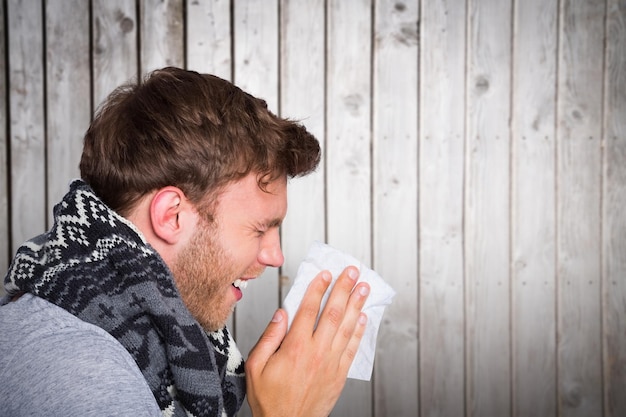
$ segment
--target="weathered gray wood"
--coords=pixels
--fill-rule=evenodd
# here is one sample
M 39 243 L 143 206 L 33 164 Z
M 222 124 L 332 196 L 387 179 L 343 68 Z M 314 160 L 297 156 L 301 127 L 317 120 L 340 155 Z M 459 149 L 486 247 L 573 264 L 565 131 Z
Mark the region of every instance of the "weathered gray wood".
M 324 89 L 319 87 L 324 85 L 325 54 L 324 45 L 324 0 L 299 0 L 293 1 L 281 0 L 280 60 L 281 64 L 280 93 L 280 103 L 281 115 L 301 122 L 320 142 L 323 153 L 324 147 L 324 123 L 325 119 L 324 106 Z M 312 242 L 316 240 L 325 242 L 325 229 L 324 162 L 322 161 L 317 171 L 305 177 L 292 180 L 288 186 L 288 213 L 281 230 L 281 239 L 285 261 L 281 271 L 281 300 L 286 296 L 296 275 L 299 264 L 304 258 Z M 304 66 L 308 71 L 301 71 Z
M 467 416 L 507 416 L 511 411 L 510 282 L 510 156 L 511 79 L 509 70 L 511 66 L 511 19 L 512 1 L 488 0 L 469 3 L 468 29 L 467 92 L 467 142 L 466 153 L 467 168 L 465 212 L 466 300 L 466 322 Z
M 367 262 L 398 290 L 398 295 L 385 314 L 379 336 L 374 378 L 370 384 L 350 380 L 333 416 L 625 416 L 626 336 L 626 216 L 626 2 L 622 0 L 509 0 L 359 1 L 91 0 L 7 0 L 0 3 L 0 115 L 0 203 L 0 268 L 6 269 L 9 255 L 26 239 L 45 230 L 50 210 L 74 175 L 85 125 L 93 108 L 118 85 L 138 75 L 140 65 L 145 69 L 174 64 L 232 79 L 255 95 L 265 98 L 273 111 L 302 121 L 322 142 L 325 157 L 317 173 L 289 184 L 289 213 L 281 231 L 286 261 L 281 282 L 275 268 L 249 286 L 236 314 L 236 337 L 245 356 L 287 291 L 311 240 L 325 240 Z M 89 35 L 89 6 L 93 17 Z M 414 37 L 418 16 L 421 28 Z
M 136 6 L 134 1 L 120 0 L 92 0 L 93 35 L 93 102 L 95 107 L 99 106 L 106 97 L 118 86 L 134 79 L 138 76 L 137 25 Z
M 373 218 L 372 223 L 373 267 L 396 291 L 397 295 L 385 312 L 383 322 L 379 331 L 373 383 L 374 416 L 415 417 L 418 412 L 418 275 L 418 180 L 417 176 L 418 142 L 418 2 L 403 4 L 377 0 L 375 7 L 373 90 Z
M 608 417 L 615 417 L 626 415 L 626 398 L 624 394 L 626 385 L 626 296 L 626 218 L 624 214 L 626 205 L 626 5 L 626 0 L 608 0 L 607 6 L 606 52 L 605 61 L 605 119 L 603 197 L 603 242 L 602 246 L 603 262 L 603 309 L 604 325 L 603 329 L 604 361 L 604 414 Z
M 43 36 L 43 13 L 41 1 L 36 0 L 9 0 L 8 4 L 9 94 L 10 119 L 11 207 L 12 252 L 24 241 L 44 231 L 47 212 L 45 197 L 45 154 Z
M 463 214 L 465 111 L 463 97 L 465 89 L 465 41 L 466 9 L 464 3 L 442 0 L 423 2 L 421 11 L 420 90 L 420 155 L 419 160 L 420 292 L 419 303 L 420 355 L 419 359 L 420 379 L 420 404 L 421 416 L 459 416 L 465 413 L 464 309 Z
M 141 34 L 140 59 L 140 74 L 144 74 L 156 69 L 168 66 L 184 67 L 184 53 L 183 0 L 139 0 L 140 15 L 139 17 Z
M 371 266 L 371 136 L 370 122 L 371 102 L 371 5 L 369 0 L 342 1 L 336 0 L 327 2 L 327 142 L 326 146 L 327 238 L 330 245 L 351 254 L 365 264 Z M 332 414 L 341 417 L 365 417 L 371 414 L 371 388 L 369 384 L 358 380 L 349 380 Z
M 604 23 L 605 3 L 597 1 L 568 0 L 561 2 L 558 91 L 557 158 L 557 211 L 558 347 L 558 405 L 561 417 L 582 417 L 602 414 L 601 253 L 588 248 L 601 248 L 602 130 L 603 61 Z
M 556 415 L 556 299 L 555 264 L 556 250 L 555 191 L 556 183 L 555 150 L 555 115 L 557 31 L 557 2 L 546 2 L 542 0 L 515 2 L 514 21 L 513 104 L 512 197 L 512 280 L 513 306 L 512 311 L 513 387 L 513 414 L 517 417 L 545 415 Z
M 198 0 L 186 3 L 187 40 L 186 44 L 187 62 L 187 68 L 204 73 L 210 73 L 229 80 L 232 78 L 231 35 L 230 12 L 230 0 Z
M 9 139 L 7 135 L 8 121 L 8 107 L 6 99 L 7 95 L 7 86 L 5 81 L 7 78 L 8 63 L 6 59 L 6 51 L 7 29 L 5 25 L 5 3 L 3 2 L 0 7 L 0 81 L 0 118 L 0 167 L 4 167 L 0 172 L 0 271 L 4 272 L 8 267 L 12 253 L 10 253 L 10 242 L 8 238 L 10 229 L 9 209 L 8 209 L 10 198 L 7 187 L 10 180 L 10 171 L 7 164 L 8 160 L 7 153 Z M 0 297 L 4 294 L 4 287 L 0 284 Z
M 244 2 L 234 2 L 234 82 L 244 90 L 266 101 L 270 110 L 278 114 L 278 5 L 277 0 L 253 0 Z M 279 306 L 279 276 L 277 268 L 268 268 L 259 278 L 250 283 L 244 295 L 244 299 L 238 305 L 235 312 L 235 338 L 245 358 L 269 322 L 274 312 Z M 247 402 L 239 415 L 244 416 L 251 415 Z
M 46 100 L 47 137 L 46 147 L 47 161 L 47 178 L 48 220 L 52 220 L 52 207 L 59 202 L 68 189 L 69 182 L 73 179 L 79 177 L 79 165 L 84 134 L 89 125 L 91 117 L 91 96 L 89 28 L 89 5 L 82 0 L 47 0 L 46 5 Z

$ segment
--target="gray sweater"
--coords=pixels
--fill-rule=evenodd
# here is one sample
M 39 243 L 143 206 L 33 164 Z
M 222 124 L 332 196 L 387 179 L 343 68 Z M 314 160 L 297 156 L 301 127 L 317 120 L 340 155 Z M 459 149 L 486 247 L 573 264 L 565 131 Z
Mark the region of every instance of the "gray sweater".
M 4 417 L 25 416 L 137 416 L 162 416 L 159 408 L 140 370 L 127 350 L 114 338 L 102 329 L 79 319 L 62 309 L 36 296 L 25 294 L 17 300 L 0 307 L 0 412 Z

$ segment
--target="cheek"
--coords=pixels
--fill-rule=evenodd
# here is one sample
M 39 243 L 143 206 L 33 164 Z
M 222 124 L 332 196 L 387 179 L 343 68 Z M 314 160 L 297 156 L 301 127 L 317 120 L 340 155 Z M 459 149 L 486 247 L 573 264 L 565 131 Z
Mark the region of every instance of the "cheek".
M 235 249 L 229 253 L 229 257 L 235 265 L 235 268 L 241 272 L 240 276 L 250 276 L 255 275 L 254 272 L 258 271 L 261 266 L 258 260 L 259 245 L 255 243 L 245 243 L 247 244 L 240 245 Z
M 260 249 L 261 240 L 256 236 L 250 236 L 250 234 L 241 233 L 239 234 L 232 232 L 222 231 L 216 238 L 227 257 L 236 264 L 236 269 L 243 270 L 248 269 L 258 263 L 257 260 Z

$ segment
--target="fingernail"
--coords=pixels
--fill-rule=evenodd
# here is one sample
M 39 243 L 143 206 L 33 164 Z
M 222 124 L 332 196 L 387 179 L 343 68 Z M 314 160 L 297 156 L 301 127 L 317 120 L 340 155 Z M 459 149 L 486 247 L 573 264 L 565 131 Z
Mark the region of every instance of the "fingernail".
M 332 275 L 327 271 L 322 271 L 322 278 L 327 282 L 331 282 L 332 278 Z
M 365 314 L 361 314 L 358 319 L 360 325 L 366 325 L 368 320 L 366 315 Z
M 356 280 L 358 278 L 359 274 L 358 270 L 355 268 L 349 268 L 348 271 L 348 275 L 352 280 Z
M 281 322 L 283 318 L 282 314 L 278 311 L 277 310 L 273 316 L 271 321 L 275 323 Z
M 370 291 L 369 287 L 365 286 L 361 286 L 359 289 L 359 291 L 360 295 L 364 296 L 368 295 Z

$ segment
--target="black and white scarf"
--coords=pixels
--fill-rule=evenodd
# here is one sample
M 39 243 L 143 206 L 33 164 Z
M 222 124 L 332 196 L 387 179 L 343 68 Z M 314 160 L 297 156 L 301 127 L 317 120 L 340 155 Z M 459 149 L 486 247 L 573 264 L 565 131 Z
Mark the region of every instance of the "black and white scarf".
M 131 223 L 107 207 L 83 181 L 75 180 L 65 198 L 54 208 L 54 225 L 49 231 L 27 242 L 20 247 L 5 278 L 5 287 L 9 296 L 23 292 L 31 293 L 58 305 L 82 320 L 99 326 L 116 338 L 131 354 L 144 376 L 164 416 L 234 416 L 241 405 L 245 395 L 245 385 L 243 359 L 226 327 L 215 333 L 206 333 L 184 305 L 175 286 L 171 273 L 162 259 Z

